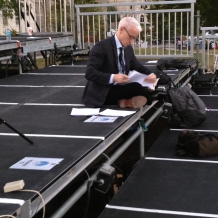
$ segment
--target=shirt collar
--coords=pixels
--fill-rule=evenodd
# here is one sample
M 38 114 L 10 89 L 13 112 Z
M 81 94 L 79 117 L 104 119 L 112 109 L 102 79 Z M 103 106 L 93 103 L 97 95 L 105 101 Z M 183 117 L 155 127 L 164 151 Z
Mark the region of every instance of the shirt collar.
M 123 47 L 116 35 L 115 33 L 115 40 L 117 49 L 121 47 Z

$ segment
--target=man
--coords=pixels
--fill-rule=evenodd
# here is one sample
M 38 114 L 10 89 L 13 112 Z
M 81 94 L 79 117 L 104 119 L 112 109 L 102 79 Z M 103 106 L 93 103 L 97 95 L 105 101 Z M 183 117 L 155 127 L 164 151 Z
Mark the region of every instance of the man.
M 156 81 L 156 75 L 147 68 L 138 62 L 134 54 L 131 44 L 138 36 L 142 30 L 140 25 L 136 19 L 132 17 L 125 17 L 119 22 L 117 34 L 99 42 L 91 49 L 85 77 L 88 81 L 83 94 L 82 101 L 87 107 L 100 107 L 104 105 L 118 105 L 123 108 L 127 107 L 134 108 L 139 108 L 146 104 L 151 104 L 153 99 L 150 91 L 143 87 L 138 83 L 134 82 L 132 83 L 128 83 L 129 79 L 128 75 L 129 71 L 135 70 L 143 74 L 148 74 L 146 81 L 152 83 Z
M 178 50 L 180 51 L 182 47 L 182 42 L 180 38 L 178 41 Z

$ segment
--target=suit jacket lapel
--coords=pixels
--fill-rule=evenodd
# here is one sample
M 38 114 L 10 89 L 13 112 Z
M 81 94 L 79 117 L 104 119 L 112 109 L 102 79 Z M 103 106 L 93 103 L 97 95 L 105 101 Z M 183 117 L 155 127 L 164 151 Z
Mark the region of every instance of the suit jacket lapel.
M 128 53 L 126 48 L 125 47 L 124 52 L 125 66 L 125 74 L 129 75 L 128 74 L 127 68 L 128 69 L 129 69 L 128 62 L 129 64 L 128 59 L 127 53 Z
M 118 60 L 117 47 L 116 46 L 115 37 L 113 36 L 111 37 L 112 41 L 111 39 L 112 43 L 112 47 L 114 55 L 115 61 L 115 63 L 117 67 L 117 68 L 119 72 Z

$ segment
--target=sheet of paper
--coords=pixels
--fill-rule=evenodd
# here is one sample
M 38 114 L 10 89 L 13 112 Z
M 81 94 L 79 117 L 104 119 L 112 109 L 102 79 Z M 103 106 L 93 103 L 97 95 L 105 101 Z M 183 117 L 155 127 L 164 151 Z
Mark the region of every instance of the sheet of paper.
M 87 116 L 98 115 L 100 110 L 100 108 L 73 108 L 70 115 L 75 116 Z
M 64 159 L 60 158 L 44 158 L 30 157 L 26 157 L 24 158 L 15 164 L 10 167 L 10 169 L 19 169 L 36 170 L 49 170 L 51 169 L 58 164 Z
M 120 116 L 124 117 L 135 113 L 137 111 L 129 111 L 119 110 L 107 109 L 99 113 L 100 115 L 109 116 Z
M 115 121 L 118 117 L 113 117 L 99 116 L 93 116 L 88 119 L 83 122 L 94 122 L 97 123 L 95 122 L 100 123 L 111 123 Z
M 157 60 L 150 60 L 152 61 L 148 61 L 147 63 L 157 63 Z
M 155 83 L 149 83 L 144 81 L 148 76 L 149 75 L 142 74 L 136 71 L 130 71 L 129 76 L 130 81 L 128 82 L 137 82 L 141 84 L 142 86 L 147 87 L 153 90 L 154 90 L 156 85 L 157 85 L 158 79 L 156 79 Z
M 178 71 L 178 69 L 175 69 L 171 70 L 163 70 L 163 72 L 169 72 Z

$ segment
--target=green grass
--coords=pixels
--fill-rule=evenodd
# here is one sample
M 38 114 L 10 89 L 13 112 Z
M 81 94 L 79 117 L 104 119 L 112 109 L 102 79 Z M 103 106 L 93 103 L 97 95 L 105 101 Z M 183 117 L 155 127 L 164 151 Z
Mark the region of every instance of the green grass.
M 182 50 L 182 54 L 181 51 L 177 51 L 175 52 L 174 48 L 169 49 L 165 49 L 154 47 L 151 49 L 149 46 L 146 50 L 146 54 L 144 48 L 141 48 L 141 52 L 140 55 L 145 55 L 145 57 L 146 59 L 151 60 L 155 58 L 149 58 L 149 54 L 150 55 L 157 55 L 155 54 L 162 55 L 179 55 L 180 54 L 187 55 L 187 50 L 185 49 Z M 205 64 L 207 69 L 208 67 L 208 62 L 209 64 L 209 69 L 212 70 L 213 70 L 214 66 L 214 55 L 218 55 L 218 49 L 217 51 L 216 49 L 214 54 L 214 50 L 210 50 L 209 53 L 209 55 L 206 53 L 205 58 Z M 198 58 L 199 63 L 199 67 L 203 66 L 202 65 L 202 55 L 203 54 L 199 53 Z M 196 50 L 194 49 L 193 59 L 194 58 L 198 59 L 197 58 Z M 139 55 L 139 49 L 137 48 L 135 48 L 135 54 L 138 55 Z M 147 55 L 148 55 L 147 58 L 146 55 Z M 176 57 L 179 58 L 178 56 Z M 206 52 L 208 51 L 204 51 Z
M 165 49 L 164 52 L 162 48 L 158 48 L 158 49 L 155 47 L 152 48 L 152 51 L 150 47 L 146 49 L 146 54 L 145 53 L 145 49 L 141 48 L 141 55 L 145 55 L 146 60 L 153 59 L 153 58 L 146 57 L 146 55 L 154 55 L 158 53 L 158 55 L 174 55 L 175 53 L 174 49 L 172 48 L 171 50 Z M 213 70 L 214 66 L 214 50 L 210 50 L 209 55 L 209 69 Z M 44 58 L 40 58 L 36 60 L 36 63 L 39 69 L 43 69 L 45 66 L 45 62 Z M 202 55 L 200 52 L 198 60 L 199 62 L 199 67 L 202 66 Z M 208 66 L 208 55 L 206 54 L 205 59 L 205 63 L 207 69 Z M 139 53 L 139 49 L 137 48 L 135 48 L 135 54 L 138 55 Z M 195 49 L 194 51 L 194 57 L 192 58 L 197 58 L 197 55 Z M 184 49 L 183 48 L 182 54 L 187 54 L 187 51 Z M 177 56 L 178 55 L 182 53 L 180 51 L 176 51 Z M 215 54 L 217 54 L 218 56 L 218 50 L 215 50 Z M 59 64 L 61 63 L 56 63 Z
M 43 69 L 45 66 L 45 59 L 44 58 L 40 58 L 36 60 L 36 65 L 37 65 L 39 69 Z

